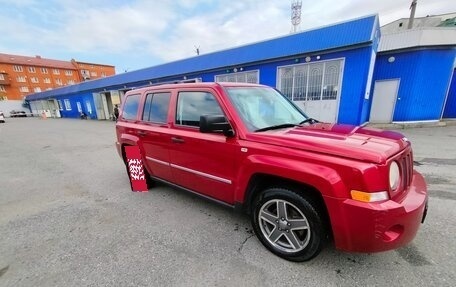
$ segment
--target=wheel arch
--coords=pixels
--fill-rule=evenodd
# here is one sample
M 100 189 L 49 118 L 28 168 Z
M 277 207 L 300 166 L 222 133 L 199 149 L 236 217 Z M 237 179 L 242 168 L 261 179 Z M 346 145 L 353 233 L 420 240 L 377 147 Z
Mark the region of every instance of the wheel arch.
M 295 192 L 309 200 L 320 210 L 323 217 L 324 223 L 327 227 L 327 232 L 332 233 L 332 229 L 328 210 L 325 203 L 322 193 L 315 187 L 309 184 L 283 177 L 264 173 L 256 173 L 251 176 L 247 186 L 243 206 L 243 211 L 250 215 L 254 207 L 256 200 L 264 190 L 275 187 L 289 189 Z

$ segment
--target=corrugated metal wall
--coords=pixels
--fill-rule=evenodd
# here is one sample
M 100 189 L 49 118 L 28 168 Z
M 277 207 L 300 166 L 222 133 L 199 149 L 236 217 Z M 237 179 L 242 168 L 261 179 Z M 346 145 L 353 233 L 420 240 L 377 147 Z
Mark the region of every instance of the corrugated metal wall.
M 451 75 L 453 71 L 453 65 L 456 54 L 456 49 L 428 49 L 382 54 L 377 57 L 374 76 L 374 80 L 400 79 L 400 84 L 393 117 L 393 121 L 410 121 L 439 120 L 441 115 L 448 88 Z M 371 92 L 373 92 L 373 86 Z
M 447 100 L 445 106 L 444 112 L 443 114 L 443 118 L 456 118 L 456 68 L 453 72 L 453 75 L 452 80 L 448 94 Z
M 368 100 L 364 99 L 371 55 L 372 51 L 372 46 L 367 47 L 319 55 L 320 61 L 343 58 L 344 60 L 344 66 L 339 104 L 338 123 L 351 124 L 359 125 L 363 123 L 368 119 L 363 117 L 366 113 L 363 111 L 369 109 Z M 245 71 L 254 70 L 259 70 L 260 78 L 260 84 L 277 87 L 277 68 L 281 66 L 287 66 L 301 63 L 305 63 L 304 59 L 306 55 L 299 55 L 294 59 L 258 64 L 250 66 L 241 65 Z M 225 69 L 219 71 L 207 73 L 192 75 L 192 77 L 201 77 L 204 82 L 209 82 L 214 81 L 215 74 L 216 75 L 225 73 Z M 295 62 L 297 58 L 300 62 Z M 313 61 L 309 63 L 318 62 L 319 61 Z

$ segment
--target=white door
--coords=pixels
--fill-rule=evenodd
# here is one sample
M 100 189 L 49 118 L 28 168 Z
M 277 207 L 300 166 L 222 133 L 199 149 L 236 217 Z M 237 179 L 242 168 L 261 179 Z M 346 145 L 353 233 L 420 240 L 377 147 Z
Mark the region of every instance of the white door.
M 370 114 L 370 118 L 369 122 L 374 123 L 391 123 L 393 118 L 393 114 L 397 97 L 400 79 L 395 79 L 393 80 L 388 80 L 376 81 L 375 83 L 373 95 L 373 100 Z
M 109 119 L 110 115 L 109 111 L 108 106 L 106 95 L 107 94 L 104 93 L 100 94 L 101 96 L 103 108 L 104 114 L 105 119 Z
M 104 112 L 102 100 L 100 93 L 93 93 L 93 97 L 95 105 L 96 112 L 97 114 L 97 118 L 101 120 L 106 119 Z

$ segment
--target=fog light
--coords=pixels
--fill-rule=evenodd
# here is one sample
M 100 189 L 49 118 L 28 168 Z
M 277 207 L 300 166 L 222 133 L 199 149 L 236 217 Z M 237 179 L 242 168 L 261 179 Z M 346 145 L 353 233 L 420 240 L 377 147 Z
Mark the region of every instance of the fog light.
M 351 195 L 352 199 L 363 202 L 375 202 L 387 200 L 389 199 L 387 191 L 368 193 L 370 192 L 364 192 L 356 190 L 351 190 Z

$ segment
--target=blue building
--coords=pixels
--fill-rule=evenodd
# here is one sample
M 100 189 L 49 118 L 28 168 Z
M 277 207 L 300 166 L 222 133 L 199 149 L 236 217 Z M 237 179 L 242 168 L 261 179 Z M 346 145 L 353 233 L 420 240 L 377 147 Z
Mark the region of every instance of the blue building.
M 443 118 L 456 118 L 456 98 L 454 94 L 455 87 L 449 89 L 454 74 L 456 54 L 456 28 L 433 27 L 429 28 L 423 27 L 410 30 L 404 30 L 382 35 L 375 66 L 374 78 L 375 82 L 372 87 L 373 98 L 369 121 L 373 123 L 379 123 L 425 121 L 437 121 Z
M 292 100 L 311 117 L 324 121 L 352 124 L 362 124 L 368 121 L 377 122 L 438 120 L 445 114 L 454 118 L 456 97 L 451 95 L 456 89 L 449 89 L 454 64 L 456 43 L 440 41 L 453 34 L 426 42 L 416 42 L 416 37 L 432 35 L 425 31 L 425 35 L 410 31 L 401 36 L 385 35 L 380 42 L 380 29 L 377 14 L 353 20 L 230 49 L 198 56 L 139 70 L 34 94 L 27 97 L 33 112 L 40 113 L 47 110 L 48 116 L 77 117 L 82 111 L 94 119 L 109 119 L 114 105 L 120 103 L 125 92 L 136 87 L 163 83 L 211 81 L 259 83 L 275 87 Z M 405 41 L 401 38 L 408 38 L 413 40 Z M 448 28 L 449 33 L 456 32 Z

